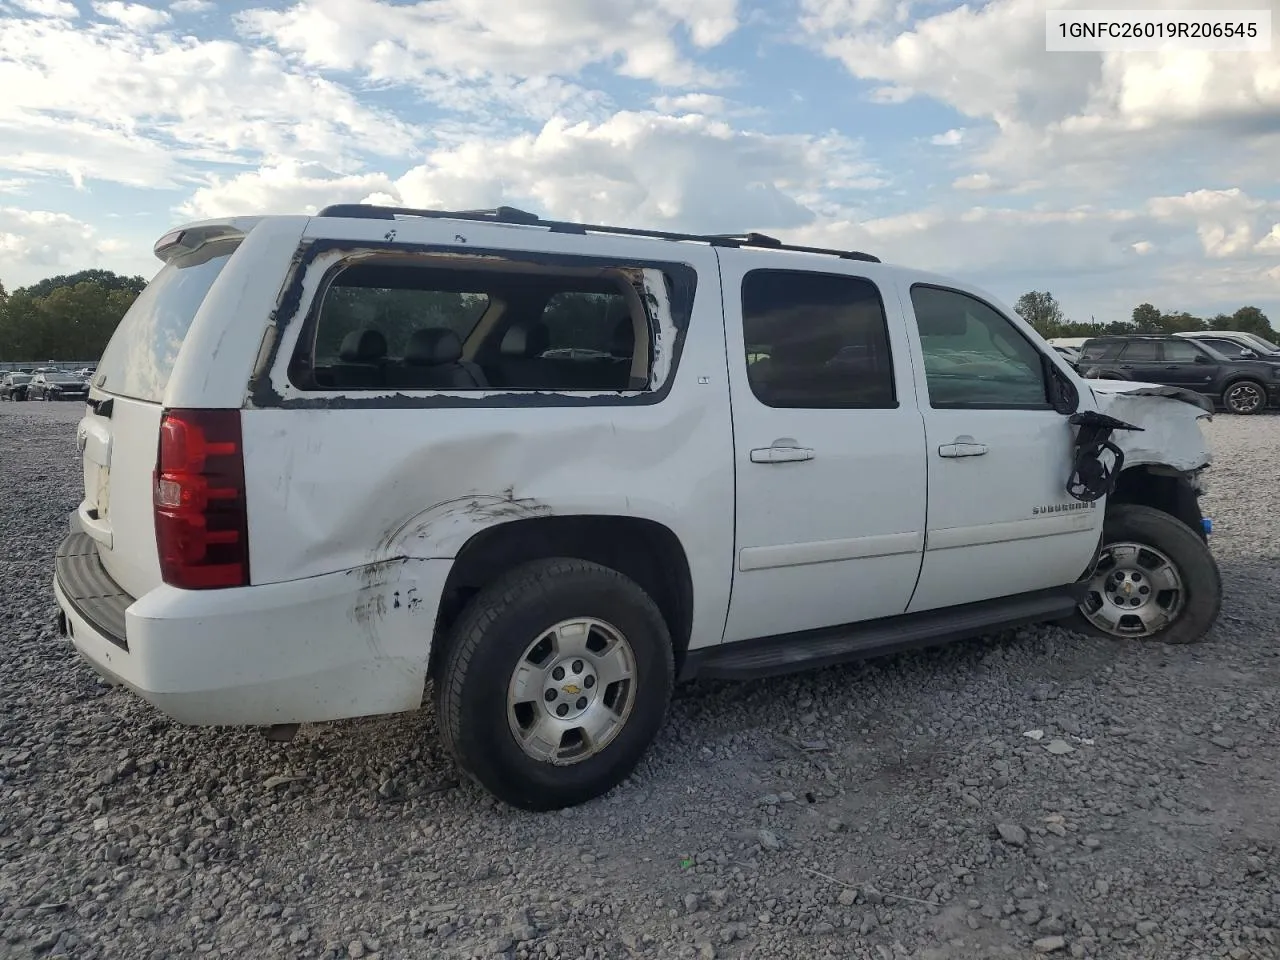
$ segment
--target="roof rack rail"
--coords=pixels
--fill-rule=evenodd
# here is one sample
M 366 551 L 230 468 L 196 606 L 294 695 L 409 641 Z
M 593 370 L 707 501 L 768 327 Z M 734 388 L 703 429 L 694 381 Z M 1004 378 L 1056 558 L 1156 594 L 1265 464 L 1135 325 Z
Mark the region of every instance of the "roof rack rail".
M 611 234 L 677 241 L 692 241 L 727 247 L 751 247 L 835 256 L 844 259 L 878 263 L 881 259 L 868 253 L 788 244 L 768 235 L 755 232 L 740 234 L 696 234 L 543 219 L 530 212 L 507 206 L 488 209 L 455 211 L 422 209 L 366 204 L 335 204 L 322 208 L 316 216 L 361 219 L 393 220 L 397 217 L 412 217 L 461 220 L 541 227 L 553 233 L 581 234 L 594 233 Z

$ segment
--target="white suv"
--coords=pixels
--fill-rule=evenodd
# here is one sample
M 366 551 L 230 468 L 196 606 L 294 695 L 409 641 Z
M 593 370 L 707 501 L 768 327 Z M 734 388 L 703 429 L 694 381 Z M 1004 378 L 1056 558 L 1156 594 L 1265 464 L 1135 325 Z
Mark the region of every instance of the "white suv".
M 977 288 L 854 253 L 790 247 L 764 236 L 695 236 L 547 221 L 510 209 L 450 213 L 353 205 L 302 215 L 192 223 L 157 242 L 163 267 L 120 324 L 98 365 L 79 435 L 86 493 L 56 558 L 55 591 L 67 635 L 93 667 L 186 724 L 267 725 L 286 738 L 302 723 L 418 709 L 431 678 L 441 730 L 462 769 L 499 798 L 526 809 L 553 809 L 598 796 L 626 778 L 656 735 L 678 678 L 763 676 L 1050 619 L 1120 638 L 1197 641 L 1217 619 L 1221 589 L 1196 497 L 1209 454 L 1197 420 L 1208 415 L 1201 399 L 1168 387 L 1085 381 L 1011 310 Z

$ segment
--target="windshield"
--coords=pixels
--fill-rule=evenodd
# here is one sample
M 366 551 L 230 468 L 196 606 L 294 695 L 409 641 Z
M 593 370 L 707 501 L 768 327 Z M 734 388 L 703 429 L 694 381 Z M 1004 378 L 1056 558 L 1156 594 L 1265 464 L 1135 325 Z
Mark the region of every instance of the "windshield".
M 181 346 L 198 310 L 216 279 L 238 246 L 239 238 L 208 243 L 191 253 L 174 258 L 165 265 L 137 299 L 121 321 L 106 348 L 97 367 L 96 386 L 112 394 L 153 402 L 161 401 Z
M 1248 341 L 1255 343 L 1264 350 L 1268 352 L 1280 352 L 1280 347 L 1273 343 L 1255 334 L 1242 334 Z
M 27 383 L 32 379 L 30 375 L 20 374 L 10 376 L 10 381 L 15 384 L 20 384 Z

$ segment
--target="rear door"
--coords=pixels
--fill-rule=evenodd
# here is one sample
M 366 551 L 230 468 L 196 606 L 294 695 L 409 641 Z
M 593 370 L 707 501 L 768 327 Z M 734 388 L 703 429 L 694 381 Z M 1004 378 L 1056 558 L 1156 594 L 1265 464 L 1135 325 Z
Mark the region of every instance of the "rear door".
M 745 252 L 721 255 L 737 485 L 735 570 L 725 636 L 727 642 L 837 625 L 903 613 L 918 573 L 924 537 L 925 467 L 923 424 L 917 407 L 907 338 L 890 274 L 878 265 L 835 261 L 825 270 L 774 269 L 775 261 Z
M 1116 365 L 1125 377 L 1131 380 L 1144 382 L 1165 383 L 1161 378 L 1163 372 L 1159 341 L 1136 339 L 1125 343 L 1116 361 Z
M 160 422 L 165 394 L 178 354 L 200 306 L 239 246 L 240 237 L 205 243 L 196 250 L 170 259 L 129 309 L 106 347 L 91 385 L 88 410 L 78 427 L 77 438 L 83 461 L 84 498 L 77 510 L 81 527 L 96 542 L 103 565 L 118 585 L 137 598 L 161 583 L 153 514 L 153 472 L 156 466 Z

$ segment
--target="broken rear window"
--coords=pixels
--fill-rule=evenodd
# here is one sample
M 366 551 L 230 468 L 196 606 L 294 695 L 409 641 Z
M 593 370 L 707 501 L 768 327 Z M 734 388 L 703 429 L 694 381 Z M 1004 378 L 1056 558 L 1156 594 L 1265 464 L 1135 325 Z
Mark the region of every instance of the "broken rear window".
M 340 269 L 322 289 L 290 365 L 290 381 L 301 390 L 336 391 L 467 390 L 614 391 L 641 390 L 650 386 L 653 320 L 649 305 L 657 301 L 644 286 L 654 272 L 625 268 L 553 268 L 513 262 L 459 265 L 439 257 L 396 257 L 370 258 Z

